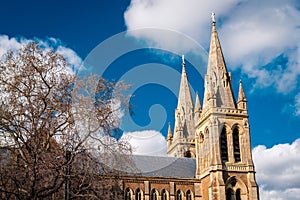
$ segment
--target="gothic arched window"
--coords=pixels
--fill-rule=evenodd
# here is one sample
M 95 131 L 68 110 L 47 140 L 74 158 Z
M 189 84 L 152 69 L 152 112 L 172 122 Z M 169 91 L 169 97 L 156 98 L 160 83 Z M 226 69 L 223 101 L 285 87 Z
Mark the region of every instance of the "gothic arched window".
M 235 127 L 233 131 L 233 142 L 234 156 L 235 162 L 239 162 L 241 161 L 240 152 L 239 134 L 239 131 L 237 127 Z
M 181 190 L 178 190 L 176 194 L 176 200 L 183 200 L 183 199 L 182 195 Z
M 125 191 L 125 200 L 131 200 L 131 192 L 129 188 L 128 187 Z
M 152 189 L 151 192 L 150 196 L 150 200 L 157 200 L 158 197 L 157 196 L 156 190 L 154 189 Z
M 203 143 L 204 141 L 204 135 L 201 133 L 200 132 L 199 139 L 200 143 Z
M 141 199 L 142 195 L 140 188 L 137 188 L 135 196 L 135 200 L 141 200 L 142 198 Z
M 161 200 L 167 200 L 167 193 L 165 189 L 163 189 L 161 193 Z
M 227 128 L 223 127 L 220 137 L 220 144 L 221 158 L 222 162 L 227 162 L 228 160 L 228 155 L 227 142 L 227 138 L 226 129 Z
M 241 198 L 240 189 L 237 189 L 236 192 L 236 196 L 235 200 L 241 200 Z
M 184 153 L 184 157 L 191 158 L 192 156 L 191 152 L 189 150 Z
M 192 200 L 192 195 L 190 190 L 189 189 L 186 193 L 186 200 Z

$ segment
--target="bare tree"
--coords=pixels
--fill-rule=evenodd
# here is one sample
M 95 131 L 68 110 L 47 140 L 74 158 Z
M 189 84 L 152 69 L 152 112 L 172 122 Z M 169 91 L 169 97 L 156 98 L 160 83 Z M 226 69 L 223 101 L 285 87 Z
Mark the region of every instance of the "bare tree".
M 103 187 L 109 185 L 107 181 L 111 182 L 110 187 L 117 186 L 118 182 L 117 178 L 120 171 L 119 167 L 129 162 L 117 159 L 126 157 L 120 155 L 130 154 L 130 147 L 125 141 L 118 141 L 110 137 L 110 133 L 118 127 L 119 123 L 118 112 L 124 103 L 119 92 L 127 87 L 123 84 L 115 84 L 96 76 L 79 79 L 72 71 L 62 56 L 51 50 L 42 49 L 36 44 L 32 43 L 17 52 L 9 52 L 1 63 L 0 68 L 0 143 L 1 147 L 0 160 L 0 199 L 61 199 L 65 196 L 65 199 L 79 198 L 84 199 L 98 199 L 104 191 Z M 118 161 L 112 161 L 115 156 Z

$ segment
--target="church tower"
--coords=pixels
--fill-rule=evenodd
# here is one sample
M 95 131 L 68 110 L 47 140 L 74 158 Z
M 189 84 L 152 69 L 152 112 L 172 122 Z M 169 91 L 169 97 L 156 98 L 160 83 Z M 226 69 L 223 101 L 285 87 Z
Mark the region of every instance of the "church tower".
M 194 107 L 189 85 L 188 78 L 186 73 L 184 56 L 182 56 L 182 70 L 180 87 L 179 91 L 178 102 L 177 107 L 175 111 L 175 119 L 174 134 L 172 135 L 171 129 L 169 124 L 167 140 L 168 148 L 167 153 L 172 156 L 179 157 L 195 157 L 196 153 L 195 148 L 195 132 L 194 111 Z
M 195 115 L 196 147 L 196 177 L 201 180 L 202 199 L 213 200 L 259 200 L 258 189 L 255 179 L 255 174 L 251 151 L 250 136 L 250 129 L 248 121 L 247 102 L 241 81 L 238 96 L 238 101 L 236 102 L 233 94 L 231 74 L 227 70 L 216 28 L 216 24 L 213 13 L 212 18 L 212 30 L 207 70 L 204 86 L 205 86 L 202 110 L 200 108 L 196 119 Z

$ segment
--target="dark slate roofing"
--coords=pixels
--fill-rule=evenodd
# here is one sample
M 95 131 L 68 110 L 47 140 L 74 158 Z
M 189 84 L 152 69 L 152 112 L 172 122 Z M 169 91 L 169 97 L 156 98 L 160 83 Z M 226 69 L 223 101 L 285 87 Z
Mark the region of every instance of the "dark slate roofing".
M 182 178 L 193 178 L 195 177 L 196 169 L 196 160 L 193 158 L 185 158 L 167 157 L 151 156 L 137 155 L 133 155 L 132 158 L 136 168 L 137 168 L 137 173 L 135 174 L 142 176 L 159 177 Z

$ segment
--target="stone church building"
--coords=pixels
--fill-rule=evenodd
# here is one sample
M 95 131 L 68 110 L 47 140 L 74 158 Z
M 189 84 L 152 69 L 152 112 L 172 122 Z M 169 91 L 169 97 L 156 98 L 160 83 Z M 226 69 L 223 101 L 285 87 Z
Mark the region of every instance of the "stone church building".
M 205 77 L 204 90 L 204 97 L 201 104 L 198 94 L 196 94 L 196 100 L 192 100 L 184 59 L 182 62 L 182 73 L 177 107 L 175 111 L 175 124 L 173 130 L 169 124 L 167 139 L 167 149 L 168 156 L 164 157 L 144 156 L 134 156 L 135 163 L 140 171 L 139 175 L 126 176 L 122 177 L 124 196 L 124 200 L 255 200 L 259 199 L 258 188 L 255 178 L 255 173 L 251 150 L 250 135 L 250 128 L 248 120 L 247 101 L 241 81 L 240 82 L 237 101 L 235 100 L 232 88 L 232 78 L 227 69 L 217 32 L 215 19 L 213 19 L 207 70 Z

